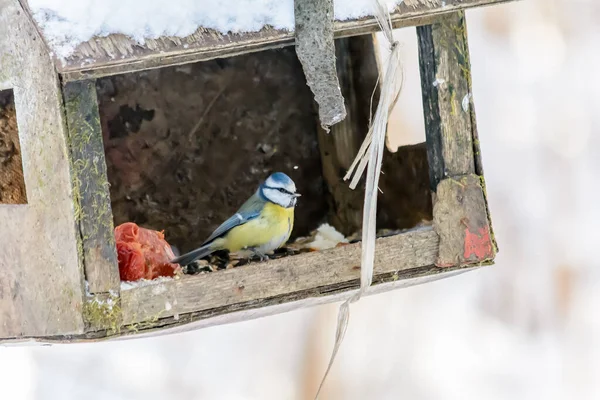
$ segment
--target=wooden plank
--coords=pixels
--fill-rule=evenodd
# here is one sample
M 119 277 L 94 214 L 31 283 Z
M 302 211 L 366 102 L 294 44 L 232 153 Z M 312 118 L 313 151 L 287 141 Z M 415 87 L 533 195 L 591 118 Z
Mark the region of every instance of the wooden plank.
M 271 301 L 269 305 L 265 302 L 242 309 L 235 310 L 232 306 L 230 312 L 217 314 L 211 311 L 180 315 L 178 319 L 170 318 L 162 319 L 138 326 L 142 329 L 123 329 L 119 335 L 113 336 L 108 340 L 115 340 L 161 336 L 171 334 L 187 332 L 208 327 L 250 320 L 292 311 L 345 300 L 348 295 L 347 291 L 329 292 L 320 296 L 296 300 L 284 301 L 280 298 L 278 302 Z M 364 295 L 368 296 L 427 283 L 456 276 L 475 269 L 479 267 L 447 268 L 426 267 L 402 271 L 390 278 L 380 276 L 367 290 Z M 94 340 L 93 335 L 81 339 L 85 341 Z
M 184 38 L 172 37 L 164 37 L 156 39 L 147 39 L 143 46 L 123 35 L 115 34 L 104 37 L 96 37 L 87 42 L 80 44 L 72 55 L 64 61 L 56 59 L 57 68 L 65 81 L 79 80 L 172 65 L 209 60 L 215 58 L 230 57 L 240 54 L 293 44 L 294 40 L 293 32 L 277 30 L 268 27 L 258 32 L 223 35 L 213 30 L 200 28 L 193 34 Z M 508 2 L 514 0 L 448 0 L 444 1 L 434 0 L 405 0 L 391 15 L 392 24 L 396 28 L 431 23 L 432 19 L 442 14 L 462 9 Z M 380 29 L 374 17 L 367 17 L 362 19 L 335 22 L 334 29 L 336 37 L 354 36 L 374 32 Z
M 419 49 L 423 102 L 430 171 L 431 190 L 435 192 L 440 181 L 448 176 L 460 176 L 475 172 L 473 148 L 473 125 L 471 117 L 471 97 L 469 53 L 466 38 L 466 28 L 464 12 L 460 11 L 440 17 L 433 25 L 418 27 Z
M 436 192 L 433 211 L 435 231 L 440 235 L 440 252 L 436 265 L 445 267 L 493 261 L 497 250 L 487 204 L 473 98 L 470 63 L 465 16 L 463 10 L 442 17 L 432 25 L 418 27 L 421 76 L 430 174 L 430 188 Z
M 58 343 L 67 343 L 127 340 L 168 335 L 192 331 L 208 327 L 221 325 L 251 320 L 310 307 L 341 301 L 347 297 L 348 293 L 342 291 L 321 296 L 286 302 L 274 303 L 270 305 L 262 305 L 258 308 L 247 308 L 218 314 L 207 312 L 194 313 L 182 315 L 177 319 L 172 317 L 156 320 L 143 324 L 135 324 L 125 327 L 117 334 L 106 337 L 106 332 L 89 332 L 83 335 L 65 337 L 59 336 L 44 338 L 32 338 L 4 340 L 0 339 L 0 346 L 40 345 Z M 368 296 L 427 283 L 456 276 L 478 268 L 479 267 L 443 268 L 432 267 L 398 272 L 398 279 L 386 279 L 382 278 L 369 287 L 364 295 Z
M 294 0 L 295 32 L 296 52 L 303 68 L 307 83 L 314 95 L 318 108 L 319 117 L 322 127 L 327 130 L 333 125 L 343 120 L 346 116 L 346 111 L 336 71 L 336 61 L 333 28 L 334 17 L 333 6 L 333 0 Z
M 493 248 L 494 254 L 499 251 L 497 242 L 495 238 L 487 196 L 486 185 L 484 177 L 484 173 L 481 150 L 478 131 L 477 127 L 476 114 L 474 102 L 474 97 L 472 94 L 472 80 L 471 67 L 469 53 L 467 28 L 465 23 L 463 26 L 462 36 L 461 40 L 463 44 L 462 50 L 463 54 L 463 64 L 461 67 L 465 72 L 465 76 L 469 90 L 468 103 L 462 103 L 461 106 L 468 108 L 468 112 L 470 116 L 471 128 L 471 135 L 473 142 L 473 151 L 475 174 L 479 175 L 480 179 L 479 183 L 481 187 L 485 206 L 489 230 Z
M 360 276 L 360 243 L 329 250 L 282 258 L 252 265 L 174 280 L 156 285 L 121 291 L 121 308 L 124 325 L 148 321 L 156 321 L 160 318 L 179 316 L 190 313 L 204 312 L 203 317 L 228 313 L 233 311 L 254 308 L 312 297 L 316 297 L 357 288 Z M 430 227 L 376 240 L 375 281 L 400 279 L 400 274 L 414 272 L 428 274 L 438 254 L 438 237 Z
M 109 189 L 95 83 L 94 81 L 69 82 L 64 86 L 63 91 L 68 128 L 71 158 L 71 165 L 77 213 L 81 235 L 83 263 L 90 293 L 106 293 L 110 291 L 118 292 L 120 288 L 120 281 L 117 260 Z
M 82 316 L 83 298 L 83 274 L 78 265 L 76 231 L 69 171 L 68 152 L 58 76 L 42 41 L 17 0 L 0 0 L 0 88 L 13 88 L 28 205 L 0 205 L 0 338 L 15 338 L 81 334 L 85 330 Z
M 439 254 L 435 265 L 441 267 L 448 267 L 489 262 L 494 259 L 496 252 L 488 219 L 486 203 L 483 194 L 480 177 L 472 174 L 461 177 L 444 179 L 438 186 L 436 202 L 434 206 L 434 227 L 440 238 Z

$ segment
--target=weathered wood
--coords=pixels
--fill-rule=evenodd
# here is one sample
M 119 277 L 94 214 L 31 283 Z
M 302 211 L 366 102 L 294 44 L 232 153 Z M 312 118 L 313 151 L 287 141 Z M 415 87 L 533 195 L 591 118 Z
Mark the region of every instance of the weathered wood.
M 119 332 L 122 322 L 122 316 L 120 306 L 120 299 L 117 293 L 102 293 L 86 297 L 83 312 L 84 319 L 87 325 L 86 332 L 102 331 L 109 335 Z
M 471 98 L 469 53 L 466 38 L 466 26 L 464 12 L 460 11 L 440 17 L 433 25 L 418 27 L 419 49 L 423 102 L 430 171 L 431 189 L 435 191 L 439 182 L 446 177 L 463 175 L 475 172 L 473 148 L 473 136 L 474 128 L 471 117 Z
M 356 288 L 360 285 L 357 279 L 327 291 L 318 296 L 303 298 L 298 294 L 293 296 L 281 297 L 241 305 L 237 304 L 216 310 L 210 310 L 194 313 L 178 315 L 177 319 L 173 317 L 158 319 L 142 324 L 134 324 L 121 330 L 120 335 L 112 337 L 117 339 L 130 338 L 152 337 L 195 330 L 207 327 L 250 320 L 291 311 L 346 300 L 348 287 Z M 380 275 L 365 292 L 366 296 L 383 293 L 389 291 L 423 284 L 455 276 L 477 268 L 470 266 L 469 267 L 451 268 L 424 267 L 400 271 L 396 274 Z M 82 339 L 85 341 L 94 340 L 94 333 Z
M 90 293 L 106 293 L 110 291 L 119 292 L 120 284 L 117 260 L 109 189 L 103 143 L 95 85 L 93 81 L 68 82 L 64 87 L 63 92 L 66 111 L 71 159 L 71 172 L 73 180 L 73 191 L 75 195 L 75 206 L 81 235 L 82 257 Z
M 183 278 L 119 292 L 112 223 L 108 194 L 95 91 L 92 82 L 68 83 L 63 91 L 70 131 L 67 135 L 64 125 L 58 81 L 44 47 L 16 0 L 0 0 L 0 36 L 7 40 L 0 40 L 0 88 L 15 88 L 29 205 L 0 207 L 0 218 L 6 226 L 0 233 L 3 249 L 0 253 L 0 337 L 18 340 L 31 337 L 52 341 L 96 340 L 108 336 L 128 335 L 140 331 L 152 335 L 164 328 L 182 331 L 219 323 L 232 322 L 335 300 L 359 286 L 360 243 L 325 251 L 305 254 L 208 274 Z M 434 213 L 434 226 L 378 239 L 373 291 L 389 290 L 415 280 L 457 273 L 492 261 L 496 251 L 481 177 L 474 174 L 482 171 L 471 92 L 470 71 L 464 13 L 444 16 L 432 26 L 419 29 L 422 74 L 430 85 L 423 84 L 424 99 L 435 115 L 428 123 L 428 145 L 432 148 L 431 187 L 437 191 Z M 83 302 L 83 272 L 77 266 L 83 259 L 93 295 Z M 448 7 L 440 7 L 438 11 L 416 17 L 421 21 L 447 11 Z M 477 0 L 449 1 L 453 10 Z M 77 242 L 89 247 L 80 258 L 77 253 Z M 91 218 L 100 227 L 102 235 L 94 233 Z M 355 32 L 369 24 L 357 23 Z M 129 68 L 130 64 L 117 62 L 120 67 Z M 417 146 L 413 150 L 418 154 L 423 148 Z M 104 262 L 108 268 L 96 268 Z M 85 332 L 83 314 L 88 325 Z
M 14 95 L 28 205 L 0 205 L 0 338 L 17 338 L 32 336 L 41 337 L 46 336 L 80 334 L 85 330 L 81 313 L 83 301 L 83 273 L 78 266 L 76 233 L 66 140 L 58 76 L 42 41 L 17 0 L 0 0 L 0 88 L 14 88 Z
M 473 174 L 460 177 L 443 179 L 438 186 L 436 200 L 434 207 L 434 227 L 440 238 L 439 254 L 435 265 L 441 267 L 451 267 L 492 261 L 495 256 L 495 249 L 488 219 L 486 203 L 483 194 L 480 177 Z
M 38 345 L 58 343 L 94 342 L 103 341 L 128 340 L 141 338 L 161 336 L 192 331 L 208 327 L 251 320 L 296 310 L 341 301 L 348 297 L 348 293 L 344 291 L 339 291 L 321 296 L 288 301 L 281 299 L 277 302 L 266 300 L 265 304 L 257 303 L 243 309 L 236 309 L 233 305 L 227 313 L 221 309 L 218 314 L 213 310 L 202 312 L 179 315 L 177 319 L 173 317 L 153 320 L 142 324 L 135 324 L 124 327 L 116 334 L 106 336 L 106 331 L 97 331 L 75 336 L 64 337 L 60 336 L 41 338 L 31 338 L 16 340 L 0 340 L 0 345 L 4 346 L 17 345 Z M 383 293 L 389 291 L 423 284 L 456 276 L 478 268 L 469 266 L 457 268 L 444 268 L 430 267 L 401 271 L 396 275 L 380 279 L 367 289 L 364 295 L 368 296 Z
M 485 193 L 483 174 L 472 91 L 470 61 L 464 12 L 460 11 L 440 17 L 433 25 L 418 27 L 421 76 L 431 187 L 436 194 L 434 204 L 434 226 L 440 237 L 440 253 L 436 265 L 445 267 L 493 260 L 497 249 L 493 234 Z M 457 184 L 460 180 L 465 185 Z
M 466 24 L 465 23 L 463 35 L 464 52 L 467 56 L 464 60 L 464 69 L 466 73 L 467 82 L 469 91 L 468 104 L 465 103 L 461 104 L 463 107 L 467 106 L 471 122 L 471 134 L 473 142 L 473 150 L 475 173 L 480 176 L 480 182 L 483 192 L 483 197 L 485 202 L 487 218 L 492 242 L 492 244 L 496 253 L 499 251 L 497 241 L 496 243 L 487 196 L 486 185 L 484 177 L 484 173 L 481 150 L 478 131 L 477 127 L 476 114 L 474 102 L 474 98 L 472 94 L 472 78 L 470 60 L 468 48 L 468 37 Z
M 121 308 L 124 325 L 191 313 L 204 312 L 211 316 L 238 310 L 258 307 L 311 297 L 320 296 L 343 290 L 358 288 L 360 273 L 360 244 L 352 244 L 325 251 L 308 253 L 274 260 L 267 262 L 185 278 L 155 285 L 121 291 Z M 381 278 L 396 279 L 401 271 L 416 270 L 433 265 L 438 253 L 438 237 L 429 226 L 421 229 L 377 240 L 374 281 L 378 282 Z
M 175 65 L 237 55 L 245 53 L 294 44 L 294 33 L 267 27 L 258 32 L 223 35 L 213 30 L 200 28 L 193 34 L 185 38 L 171 37 L 164 37 L 156 39 L 147 39 L 143 45 L 123 35 L 115 34 L 104 37 L 95 37 L 89 41 L 79 45 L 73 55 L 64 61 L 56 59 L 57 68 L 66 81 L 86 79 L 171 65 Z M 392 25 L 396 28 L 407 26 L 414 26 L 431 23 L 433 17 L 461 9 L 508 2 L 514 0 L 448 0 L 444 2 L 428 0 L 405 0 L 391 15 Z M 336 21 L 334 27 L 336 37 L 360 35 L 380 30 L 376 21 L 372 16 L 356 20 Z
M 318 106 L 319 118 L 324 129 L 329 127 L 343 120 L 346 116 L 346 111 L 336 71 L 336 62 L 333 29 L 334 16 L 333 11 L 333 0 L 294 0 L 295 32 L 296 52 L 303 68 L 307 83 L 313 93 Z
M 331 195 L 330 220 L 333 226 L 346 235 L 353 234 L 361 228 L 362 224 L 363 191 L 350 189 L 349 184 L 342 179 L 358 151 L 362 142 L 368 131 L 369 115 L 369 109 L 374 89 L 378 88 L 378 68 L 374 39 L 372 35 L 359 36 L 335 40 L 336 49 L 337 73 L 344 98 L 347 115 L 345 119 L 332 127 L 329 133 L 322 129 L 318 129 L 319 146 L 322 163 L 323 175 Z M 378 89 L 373 98 L 373 104 L 377 105 Z

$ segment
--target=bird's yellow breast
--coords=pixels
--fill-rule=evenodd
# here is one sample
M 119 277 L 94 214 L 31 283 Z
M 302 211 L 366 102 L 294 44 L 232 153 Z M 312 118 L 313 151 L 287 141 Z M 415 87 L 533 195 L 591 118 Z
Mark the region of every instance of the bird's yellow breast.
M 261 248 L 261 251 L 268 252 L 280 247 L 284 245 L 288 240 L 292 230 L 294 221 L 294 208 L 285 208 L 273 203 L 267 202 L 264 207 L 260 215 L 256 218 L 244 224 L 231 229 L 228 234 L 224 236 L 220 244 L 223 248 L 233 252 L 248 248 Z

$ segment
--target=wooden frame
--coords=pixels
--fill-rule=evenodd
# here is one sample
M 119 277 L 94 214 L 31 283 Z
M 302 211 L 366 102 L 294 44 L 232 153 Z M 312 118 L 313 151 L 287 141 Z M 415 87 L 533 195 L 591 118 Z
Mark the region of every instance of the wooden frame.
M 488 213 L 476 122 L 472 90 L 470 61 L 464 12 L 457 12 L 439 18 L 435 24 L 418 27 L 420 65 L 431 187 L 436 194 L 434 202 L 434 225 L 440 237 L 440 248 L 436 265 L 443 267 L 488 261 L 493 259 L 497 250 Z
M 98 63 L 90 76 L 63 68 L 64 85 L 59 88 L 57 76 L 44 76 L 39 82 L 40 89 L 62 95 L 62 105 L 58 101 L 52 107 L 56 133 L 51 140 L 70 157 L 59 161 L 56 171 L 61 178 L 69 177 L 56 190 L 66 191 L 72 217 L 64 219 L 67 226 L 56 244 L 78 247 L 64 253 L 70 257 L 65 287 L 78 289 L 76 294 L 51 293 L 47 299 L 60 305 L 57 312 L 66 313 L 68 323 L 25 329 L 17 321 L 10 324 L 8 330 L 0 326 L 0 338 L 19 340 L 31 338 L 53 341 L 97 340 L 139 334 L 180 331 L 210 325 L 248 319 L 305 306 L 340 300 L 345 293 L 359 288 L 360 268 L 360 243 L 352 244 L 320 252 L 306 253 L 252 265 L 120 290 L 114 247 L 113 227 L 94 80 L 70 83 L 70 79 L 122 72 L 126 64 L 108 66 Z M 418 26 L 422 89 L 431 184 L 434 200 L 433 225 L 377 239 L 373 293 L 444 277 L 492 263 L 497 251 L 488 211 L 475 120 L 465 19 L 463 11 L 445 12 L 462 7 L 501 2 L 492 0 L 449 1 L 445 9 L 426 6 L 418 0 L 415 13 L 403 12 L 400 21 L 410 20 L 415 26 L 435 17 L 433 24 Z M 0 4 L 9 3 L 9 8 L 0 15 L 3 19 L 12 18 L 18 9 L 11 0 L 0 0 Z M 4 303 L 0 294 L 0 312 L 19 313 L 12 303 Z M 34 192 L 29 204 L 35 204 L 37 196 Z M 219 50 L 218 56 L 235 54 Z M 127 63 L 127 71 L 137 68 Z M 59 114 L 60 107 L 64 107 L 65 116 Z M 361 29 L 372 29 L 363 23 Z M 139 62 L 145 57 L 134 56 Z
M 436 193 L 433 226 L 407 231 L 394 236 L 377 239 L 374 286 L 468 268 L 474 268 L 492 261 L 494 253 L 482 183 L 476 169 L 476 135 L 470 78 L 464 14 L 458 12 L 440 17 L 435 24 L 421 27 L 418 32 L 432 190 Z M 360 243 L 319 252 L 307 253 L 242 267 L 168 281 L 113 293 L 113 303 L 119 307 L 112 319 L 101 313 L 98 321 L 93 314 L 88 315 L 88 323 L 95 328 L 86 334 L 91 339 L 115 334 L 122 335 L 185 325 L 191 322 L 226 316 L 234 312 L 250 316 L 258 309 L 309 299 L 326 301 L 334 295 L 358 288 L 360 273 Z M 76 85 L 84 93 L 94 90 L 94 85 Z M 92 297 L 88 304 L 105 304 L 106 294 L 97 301 Z M 65 93 L 70 93 L 73 83 L 66 83 Z M 111 228 L 109 221 L 103 221 L 99 227 Z M 97 105 L 90 101 L 89 106 L 97 112 Z M 98 138 L 101 134 L 99 126 L 94 125 Z
M 14 94 L 28 204 L 24 205 L 0 205 L 0 240 L 2 244 L 0 255 L 0 338 L 46 337 L 83 334 L 85 329 L 82 314 L 84 299 L 84 283 L 77 258 L 77 243 L 67 146 L 59 80 L 47 52 L 34 27 L 18 4 L 12 0 L 0 0 L 0 87 L 4 89 L 13 88 Z

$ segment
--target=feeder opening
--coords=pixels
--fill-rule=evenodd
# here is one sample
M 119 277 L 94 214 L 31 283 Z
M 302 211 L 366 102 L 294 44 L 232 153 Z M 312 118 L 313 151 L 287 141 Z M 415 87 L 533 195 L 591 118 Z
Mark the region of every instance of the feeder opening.
M 17 122 L 17 118 L 13 90 L 9 89 L 0 91 L 0 204 L 27 204 L 27 200 L 23 169 L 21 149 Z
M 302 195 L 295 210 L 294 228 L 288 244 L 309 235 L 326 222 L 350 241 L 358 239 L 364 190 L 348 190 L 348 183 L 342 180 L 345 170 L 340 162 L 340 146 L 335 140 L 345 133 L 334 130 L 329 134 L 322 132 L 313 98 L 293 48 L 284 48 L 234 57 L 103 78 L 96 82 L 114 225 L 133 222 L 141 227 L 164 232 L 166 241 L 182 254 L 198 247 L 218 225 L 234 214 L 270 173 L 280 171 L 290 175 Z M 429 190 L 425 143 L 401 148 L 394 154 L 386 150 L 381 186 L 378 227 L 384 234 L 413 227 L 431 219 L 431 196 Z M 342 87 L 349 106 L 361 111 L 354 114 L 353 136 L 357 147 L 366 133 L 368 121 L 368 106 L 376 75 L 369 89 L 369 80 L 359 74 L 357 57 L 362 57 L 359 49 L 370 36 L 366 35 L 359 44 L 355 38 L 337 40 L 341 61 L 352 64 L 353 74 Z

